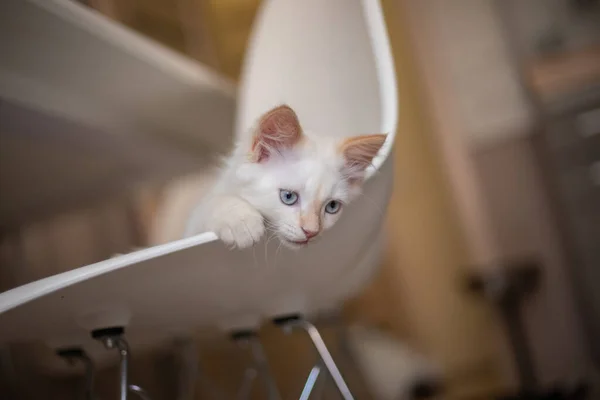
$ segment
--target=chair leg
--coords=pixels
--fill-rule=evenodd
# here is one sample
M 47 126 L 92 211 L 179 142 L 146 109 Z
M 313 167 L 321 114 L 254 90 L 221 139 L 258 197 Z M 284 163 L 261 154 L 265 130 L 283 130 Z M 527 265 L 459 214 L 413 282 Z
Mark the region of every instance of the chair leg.
M 95 368 L 92 360 L 83 349 L 74 347 L 72 348 L 66 348 L 57 350 L 57 355 L 65 359 L 67 362 L 72 363 L 79 361 L 84 364 L 85 372 L 84 400 L 94 400 L 94 388 Z
M 268 400 L 282 400 L 274 378 L 270 370 L 263 346 L 258 337 L 253 331 L 242 331 L 232 334 L 232 338 L 239 345 L 244 348 L 249 348 L 253 361 L 253 366 L 246 369 L 244 379 L 239 394 L 242 395 L 247 392 L 249 396 L 251 385 L 254 380 L 252 371 L 263 379 L 267 392 L 267 396 Z M 249 385 L 248 389 L 244 388 Z
M 258 375 L 258 371 L 252 367 L 248 367 L 244 372 L 244 374 L 240 388 L 236 396 L 236 400 L 241 400 L 250 399 L 252 387 Z
M 128 387 L 128 391 L 129 391 L 136 394 L 143 400 L 151 400 L 151 399 L 148 393 L 142 388 L 138 386 L 133 384 L 129 384 Z
M 119 381 L 120 385 L 120 400 L 127 400 L 129 391 L 137 395 L 143 400 L 150 400 L 150 396 L 141 387 L 128 383 L 128 372 L 130 352 L 129 345 L 124 336 L 124 329 L 121 327 L 114 327 L 112 328 L 100 329 L 92 331 L 92 337 L 102 342 L 107 349 L 116 349 L 119 351 L 120 359 L 120 376 Z
M 319 355 L 322 362 L 328 373 L 331 377 L 344 400 L 353 400 L 354 398 L 349 388 L 328 349 L 317 328 L 311 323 L 302 317 L 294 316 L 295 317 L 283 318 L 279 318 L 274 320 L 275 323 L 280 326 L 288 333 L 295 329 L 301 329 L 307 333 Z
M 196 381 L 199 377 L 200 373 L 198 355 L 198 349 L 194 340 L 186 337 L 187 338 L 177 338 L 173 344 L 173 348 L 176 361 L 177 379 L 177 400 L 192 400 L 195 398 L 196 386 Z
M 315 393 L 315 387 L 316 387 L 320 377 L 323 375 L 322 370 L 322 365 L 319 361 L 311 370 L 308 376 L 300 396 L 299 400 L 309 400 L 311 394 Z M 320 398 L 320 393 L 318 393 L 316 398 Z

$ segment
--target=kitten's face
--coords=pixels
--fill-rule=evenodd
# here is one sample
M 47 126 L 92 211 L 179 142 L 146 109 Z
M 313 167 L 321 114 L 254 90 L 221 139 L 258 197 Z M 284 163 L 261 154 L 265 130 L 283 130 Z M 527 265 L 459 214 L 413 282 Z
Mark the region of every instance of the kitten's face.
M 249 183 L 243 194 L 265 217 L 268 228 L 288 247 L 299 248 L 317 239 L 322 232 L 333 226 L 343 212 L 345 206 L 359 194 L 365 170 L 385 141 L 385 135 L 367 135 L 344 139 L 336 139 L 304 133 L 293 110 L 286 106 L 280 106 L 264 115 L 257 126 L 247 162 L 240 167 L 238 174 Z

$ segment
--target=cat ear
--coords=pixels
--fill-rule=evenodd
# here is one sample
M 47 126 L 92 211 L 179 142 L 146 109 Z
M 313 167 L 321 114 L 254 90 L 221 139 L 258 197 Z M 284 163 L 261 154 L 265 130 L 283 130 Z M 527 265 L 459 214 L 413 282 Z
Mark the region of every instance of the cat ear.
M 349 179 L 352 180 L 360 179 L 366 168 L 371 164 L 374 157 L 376 156 L 386 140 L 387 135 L 383 134 L 374 134 L 370 135 L 363 135 L 349 138 L 344 141 L 341 146 L 341 151 L 345 161 L 345 169 Z
M 296 113 L 288 105 L 282 105 L 267 112 L 261 117 L 255 130 L 251 150 L 251 157 L 254 162 L 261 162 L 267 160 L 271 154 L 286 149 L 292 148 L 302 138 L 302 130 Z

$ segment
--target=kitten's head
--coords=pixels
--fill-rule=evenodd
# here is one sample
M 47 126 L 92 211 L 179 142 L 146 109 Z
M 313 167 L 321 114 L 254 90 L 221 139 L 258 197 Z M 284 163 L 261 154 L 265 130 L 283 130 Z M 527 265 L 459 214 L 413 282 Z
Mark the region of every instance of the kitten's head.
M 243 196 L 265 216 L 268 226 L 288 247 L 299 248 L 316 239 L 320 233 L 334 225 L 346 205 L 358 195 L 365 177 L 365 171 L 387 138 L 384 134 L 365 135 L 347 138 L 336 138 L 313 135 L 303 131 L 295 113 L 290 107 L 282 105 L 264 114 L 256 125 L 249 148 L 244 149 L 246 158 L 237 171 L 239 177 L 245 182 Z

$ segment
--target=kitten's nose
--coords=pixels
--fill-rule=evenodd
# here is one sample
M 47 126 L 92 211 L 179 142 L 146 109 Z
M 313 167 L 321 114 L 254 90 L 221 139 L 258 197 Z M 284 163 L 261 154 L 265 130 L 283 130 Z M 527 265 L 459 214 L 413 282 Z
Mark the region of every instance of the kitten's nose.
M 308 230 L 304 228 L 302 228 L 302 230 L 305 234 L 307 239 L 310 239 L 318 235 L 319 232 L 318 231 L 314 231 Z

